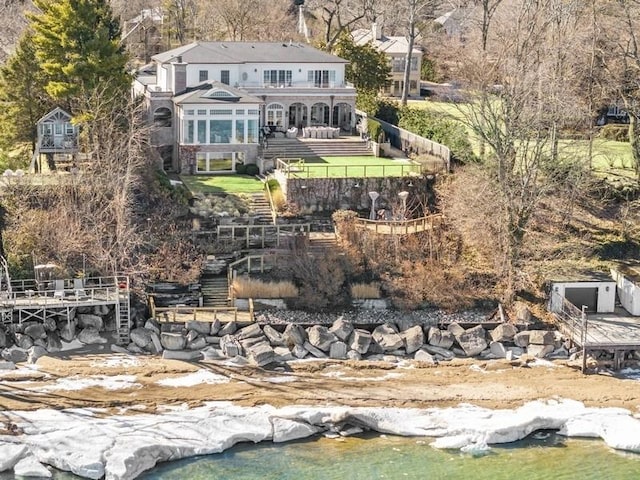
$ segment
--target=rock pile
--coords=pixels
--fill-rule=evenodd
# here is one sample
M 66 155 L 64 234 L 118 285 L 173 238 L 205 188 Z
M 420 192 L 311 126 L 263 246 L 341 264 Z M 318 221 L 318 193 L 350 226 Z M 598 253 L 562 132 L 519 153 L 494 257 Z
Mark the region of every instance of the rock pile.
M 458 357 L 479 357 L 485 359 L 505 358 L 510 360 L 525 354 L 540 358 L 553 355 L 558 358 L 566 358 L 569 354 L 557 332 L 532 330 L 519 332 L 514 325 L 507 323 L 501 324 L 489 332 L 480 325 L 466 329 L 456 323 L 452 323 L 445 329 L 423 325 L 405 325 L 403 329 L 395 323 L 386 323 L 366 329 L 355 328 L 350 321 L 340 317 L 329 326 L 317 325 L 306 328 L 298 324 L 291 323 L 278 330 L 270 325 L 261 325 L 257 323 L 241 328 L 233 321 L 222 325 L 219 321 L 209 322 L 190 321 L 183 324 L 161 324 L 149 319 L 144 326 L 133 330 L 131 336 L 132 343 L 127 348 L 115 347 L 116 351 L 139 353 L 163 354 L 165 358 L 188 360 L 244 357 L 247 362 L 260 366 L 272 363 L 306 358 L 359 359 L 394 361 L 408 357 L 430 363 L 445 361 Z
M 0 326 L 0 355 L 8 364 L 28 361 L 33 363 L 40 357 L 49 353 L 61 351 L 63 347 L 63 342 L 71 342 L 76 340 L 84 344 L 103 344 L 108 342 L 107 333 L 115 330 L 115 315 L 112 307 L 105 305 L 98 306 L 78 307 L 70 310 L 69 319 L 53 316 L 48 316 L 42 321 L 29 320 L 20 324 L 16 323 Z

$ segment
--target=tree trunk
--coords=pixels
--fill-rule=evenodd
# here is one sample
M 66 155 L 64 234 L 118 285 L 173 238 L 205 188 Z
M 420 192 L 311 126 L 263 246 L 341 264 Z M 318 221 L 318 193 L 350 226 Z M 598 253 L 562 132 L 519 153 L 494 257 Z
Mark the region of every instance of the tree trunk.
M 408 44 L 404 68 L 403 83 L 401 102 L 402 105 L 406 105 L 408 96 L 410 79 L 412 52 L 415 41 L 415 25 L 416 21 L 415 14 L 415 7 L 412 7 L 409 19 L 407 40 Z
M 629 128 L 628 132 L 630 145 L 631 146 L 632 156 L 633 165 L 637 180 L 640 181 L 640 126 L 638 123 L 638 119 L 635 114 L 635 112 L 629 111 Z

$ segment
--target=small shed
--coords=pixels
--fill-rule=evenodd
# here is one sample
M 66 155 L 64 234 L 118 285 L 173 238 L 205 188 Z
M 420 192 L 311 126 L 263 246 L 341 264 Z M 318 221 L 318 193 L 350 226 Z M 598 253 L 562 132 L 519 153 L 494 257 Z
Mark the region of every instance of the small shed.
M 580 309 L 585 306 L 588 313 L 609 313 L 614 312 L 615 308 L 616 290 L 616 282 L 610 277 L 603 273 L 577 273 L 577 274 L 551 281 L 551 291 L 562 297 Z M 561 307 L 554 304 L 552 295 L 551 311 L 555 311 Z
M 631 265 L 625 264 L 611 269 L 611 274 L 616 283 L 618 296 L 621 304 L 628 313 L 634 316 L 640 316 L 640 265 L 635 264 Z

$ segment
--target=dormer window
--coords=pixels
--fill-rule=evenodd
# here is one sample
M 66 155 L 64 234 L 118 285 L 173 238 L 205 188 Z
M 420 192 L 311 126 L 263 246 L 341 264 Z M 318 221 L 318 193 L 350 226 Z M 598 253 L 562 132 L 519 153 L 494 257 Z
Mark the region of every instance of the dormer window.
M 213 88 L 205 93 L 202 97 L 210 98 L 214 98 L 224 100 L 236 100 L 239 98 L 233 94 L 226 90 L 217 88 Z

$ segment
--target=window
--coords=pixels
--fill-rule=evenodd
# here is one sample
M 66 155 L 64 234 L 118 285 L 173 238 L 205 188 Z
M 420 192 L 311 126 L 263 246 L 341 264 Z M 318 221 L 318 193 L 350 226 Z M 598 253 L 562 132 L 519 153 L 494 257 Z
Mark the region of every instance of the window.
M 309 70 L 308 73 L 308 79 L 309 83 L 313 83 L 314 87 L 326 88 L 334 85 L 335 83 L 336 74 L 335 70 Z
M 207 124 L 206 120 L 198 120 L 197 123 L 197 140 L 199 144 L 205 144 L 206 142 L 206 130 Z
M 414 91 L 417 90 L 417 82 L 414 80 L 410 80 L 410 91 Z
M 75 132 L 73 124 L 68 122 L 68 123 L 65 124 L 65 133 L 68 135 L 73 135 Z
M 233 111 L 232 109 L 213 109 L 209 111 L 211 115 L 232 115 Z
M 243 120 L 236 120 L 235 123 L 235 139 L 236 143 L 244 143 L 245 139 L 245 131 L 244 133 L 245 125 L 245 121 Z
M 185 110 L 185 115 L 190 115 L 188 116 L 194 115 L 194 110 L 192 109 L 188 109 L 190 110 Z
M 214 144 L 231 143 L 232 133 L 232 120 L 210 120 L 209 125 L 210 129 L 209 134 L 209 143 Z
M 266 114 L 266 121 L 267 125 L 284 126 L 284 109 L 283 105 L 275 103 L 267 105 Z
M 171 127 L 172 122 L 172 118 L 171 109 L 164 107 L 160 107 L 154 111 L 153 115 L 154 125 L 157 127 Z
M 291 86 L 292 78 L 292 70 L 265 70 L 263 73 L 263 80 L 265 85 L 272 86 Z
M 200 70 L 199 73 L 199 80 L 200 82 L 207 81 L 208 79 L 208 71 L 206 70 Z
M 199 152 L 196 156 L 196 166 L 197 172 L 207 172 L 209 171 L 207 155 L 208 154 Z
M 45 135 L 51 135 L 53 132 L 53 125 L 50 123 L 46 123 L 42 124 L 42 133 Z
M 222 70 L 221 73 L 221 83 L 228 85 L 230 84 L 230 74 L 229 70 Z
M 258 143 L 258 121 L 256 120 L 248 120 L 247 123 L 247 143 Z
M 259 110 L 255 109 L 250 109 L 247 111 L 248 115 L 257 115 L 259 114 Z
M 243 109 L 236 109 L 236 115 L 243 115 L 245 114 L 245 110 Z
M 55 131 L 54 129 L 55 135 L 62 135 L 63 133 L 63 124 L 59 123 L 55 123 L 57 124 L 54 124 Z
M 234 154 L 233 152 L 198 152 L 196 155 L 196 173 L 205 173 L 225 171 L 235 171 L 236 165 L 244 163 L 245 160 L 244 153 L 238 152 Z
M 187 144 L 193 144 L 194 142 L 194 121 L 192 120 L 187 120 L 186 122 L 185 135 L 184 142 Z

